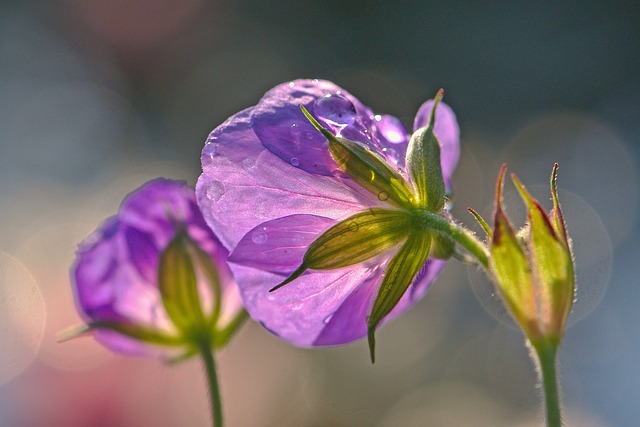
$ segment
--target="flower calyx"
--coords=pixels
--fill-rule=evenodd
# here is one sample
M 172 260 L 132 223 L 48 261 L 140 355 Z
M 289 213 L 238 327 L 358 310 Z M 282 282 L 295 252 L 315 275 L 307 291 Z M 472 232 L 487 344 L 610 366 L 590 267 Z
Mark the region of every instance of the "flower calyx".
M 514 173 L 510 176 L 527 208 L 528 224 L 516 234 L 505 213 L 502 204 L 502 190 L 506 166 L 502 167 L 497 183 L 494 228 L 490 236 L 490 269 L 495 279 L 499 292 L 512 315 L 534 347 L 545 345 L 555 348 L 559 346 L 574 299 L 575 287 L 574 262 L 570 243 L 558 198 L 556 180 L 558 167 L 555 163 L 551 176 L 552 210 L 547 214 L 536 199 L 532 197 Z
M 317 238 L 308 248 L 299 267 L 282 282 L 269 291 L 274 291 L 299 278 L 307 269 L 328 270 L 354 265 L 395 249 L 386 267 L 386 271 L 367 321 L 371 360 L 375 360 L 375 330 L 380 323 L 395 307 L 418 274 L 430 255 L 435 258 L 448 259 L 454 252 L 453 240 L 434 225 L 434 220 L 445 220 L 446 191 L 440 163 L 440 148 L 438 140 L 433 131 L 436 109 L 444 93 L 440 89 L 433 105 L 429 125 L 417 130 L 410 139 L 406 160 L 410 181 L 382 157 L 361 144 L 332 134 L 326 129 L 301 105 L 302 110 L 306 117 L 327 140 L 330 153 L 339 168 L 358 184 L 381 201 L 385 207 L 373 207 L 351 216 L 334 225 Z

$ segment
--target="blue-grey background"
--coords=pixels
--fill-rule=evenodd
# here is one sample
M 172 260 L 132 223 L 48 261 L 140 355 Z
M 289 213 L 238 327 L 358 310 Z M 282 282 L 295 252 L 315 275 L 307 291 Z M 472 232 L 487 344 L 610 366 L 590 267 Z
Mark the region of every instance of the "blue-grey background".
M 265 91 L 284 81 L 302 77 L 333 79 L 379 113 L 395 114 L 409 126 L 417 107 L 443 86 L 462 127 L 463 153 L 455 181 L 454 214 L 475 230 L 466 206 L 490 216 L 494 184 L 500 164 L 506 161 L 542 202 L 548 204 L 548 178 L 553 162 L 560 162 L 559 186 L 576 252 L 579 292 L 560 358 L 568 426 L 635 426 L 640 415 L 640 282 L 638 205 L 640 190 L 640 5 L 630 1 L 502 2 L 354 1 L 56 0 L 0 2 L 0 427 L 143 426 L 208 425 L 206 393 L 197 361 L 167 368 L 156 361 L 110 355 L 89 338 L 57 345 L 57 332 L 78 322 L 67 277 L 76 243 L 116 210 L 123 196 L 148 179 L 161 175 L 195 182 L 200 170 L 199 153 L 208 132 L 236 111 L 256 103 Z M 424 300 L 409 313 L 380 330 L 378 363 L 371 367 L 365 343 L 314 351 L 295 349 L 250 323 L 219 356 L 226 414 L 229 426 L 536 426 L 542 424 L 535 373 L 519 332 L 513 328 L 481 274 L 453 260 Z M 517 222 L 519 201 L 508 186 L 507 208 Z

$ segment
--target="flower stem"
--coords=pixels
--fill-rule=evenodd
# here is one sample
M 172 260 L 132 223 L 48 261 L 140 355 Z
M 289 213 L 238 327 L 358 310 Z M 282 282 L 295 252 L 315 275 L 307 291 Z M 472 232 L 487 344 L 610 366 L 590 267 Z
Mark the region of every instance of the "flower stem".
M 451 220 L 446 218 L 442 215 L 424 210 L 416 210 L 415 213 L 419 221 L 425 228 L 433 230 L 451 239 L 466 249 L 485 269 L 489 268 L 489 259 L 487 247 L 471 231 Z
M 539 373 L 542 382 L 545 402 L 546 427 L 561 427 L 562 423 L 559 390 L 556 367 L 557 367 L 556 359 L 557 351 L 557 347 L 546 343 L 533 345 L 538 361 Z
M 214 351 L 208 341 L 209 340 L 204 340 L 199 343 L 199 348 L 202 359 L 204 363 L 208 382 L 209 392 L 213 423 L 213 427 L 223 427 L 223 421 L 221 397 L 218 381 L 214 356 Z

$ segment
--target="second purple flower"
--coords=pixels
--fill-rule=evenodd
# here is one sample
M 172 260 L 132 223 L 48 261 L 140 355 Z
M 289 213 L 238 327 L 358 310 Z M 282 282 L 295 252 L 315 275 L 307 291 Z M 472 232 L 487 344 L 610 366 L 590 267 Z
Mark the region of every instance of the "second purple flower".
M 271 332 L 296 345 L 305 347 L 344 344 L 369 335 L 370 345 L 376 327 L 406 310 L 422 297 L 444 266 L 452 247 L 426 224 L 434 214 L 446 218 L 445 189 L 450 190 L 451 177 L 459 156 L 459 129 L 454 114 L 448 106 L 428 101 L 417 112 L 412 137 L 395 117 L 376 114 L 343 89 L 327 81 L 298 80 L 277 86 L 266 94 L 258 104 L 234 115 L 210 134 L 202 154 L 203 171 L 196 188 L 197 198 L 205 219 L 231 253 L 229 260 L 249 314 Z

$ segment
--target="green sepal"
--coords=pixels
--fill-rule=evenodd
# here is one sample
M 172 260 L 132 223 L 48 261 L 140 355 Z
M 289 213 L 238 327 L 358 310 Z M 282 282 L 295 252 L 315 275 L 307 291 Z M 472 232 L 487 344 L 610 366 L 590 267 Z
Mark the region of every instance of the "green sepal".
M 550 182 L 553 203 L 553 207 L 549 215 L 549 218 L 556 232 L 563 240 L 569 249 L 571 249 L 567 231 L 563 216 L 559 202 L 557 188 L 557 178 L 558 164 L 555 162 L 552 172 Z
M 133 339 L 137 341 L 149 344 L 167 346 L 184 346 L 186 340 L 182 337 L 177 335 L 171 335 L 165 332 L 156 330 L 151 328 L 125 321 L 111 321 L 103 320 L 101 321 L 94 321 L 86 325 L 73 331 L 73 334 L 67 334 L 66 336 L 60 337 L 59 341 L 65 341 L 72 338 L 89 333 L 94 330 L 106 330 L 113 331 Z
M 443 235 L 437 233 L 433 233 L 432 238 L 430 254 L 432 258 L 441 259 L 445 260 L 451 258 L 455 251 L 455 243 L 449 238 Z
M 535 317 L 538 310 L 533 291 L 533 277 L 526 255 L 522 246 L 502 208 L 502 190 L 506 166 L 502 166 L 496 190 L 496 206 L 494 218 L 494 230 L 490 247 L 490 266 L 501 294 L 509 310 L 528 336 L 533 332 L 539 332 L 535 323 Z
M 478 212 L 471 208 L 467 209 L 476 220 L 483 229 L 485 232 L 488 239 L 490 239 L 492 235 L 492 231 L 490 227 L 486 221 L 482 218 Z
M 406 207 L 412 205 L 414 196 L 409 185 L 402 175 L 387 163 L 384 159 L 361 144 L 341 137 L 337 137 L 327 130 L 307 111 L 305 107 L 301 106 L 302 111 L 310 122 L 327 138 L 330 154 L 340 168 L 358 184 L 382 201 L 386 201 L 397 207 Z
M 376 208 L 372 208 L 356 214 L 338 223 L 326 231 L 311 244 L 304 255 L 302 264 L 284 281 L 269 291 L 273 291 L 293 281 L 308 269 L 329 270 L 353 265 L 367 260 L 388 250 L 401 243 L 411 233 L 411 224 L 412 218 L 407 211 Z
M 197 261 L 196 272 L 200 272 L 205 282 L 210 289 L 213 301 L 213 307 L 210 314 L 208 316 L 208 321 L 211 326 L 213 326 L 217 323 L 222 307 L 222 295 L 220 279 L 217 268 L 212 260 L 210 255 L 203 250 L 187 236 L 188 242 L 188 249 L 195 255 L 194 260 Z
M 564 236 L 558 233 L 542 207 L 528 192 L 524 186 L 513 173 L 511 178 L 528 208 L 528 217 L 529 229 L 527 244 L 531 267 L 539 288 L 537 292 L 538 311 L 540 316 L 539 323 L 545 326 L 545 336 L 559 340 L 572 305 L 574 294 L 574 273 L 572 255 L 564 240 Z M 554 337 L 546 336 L 550 334 Z
M 413 133 L 407 149 L 406 164 L 416 191 L 417 204 L 433 212 L 441 210 L 445 204 L 446 189 L 442 173 L 440 155 L 440 145 L 434 131 L 435 116 L 437 107 L 442 98 L 444 93 L 441 89 L 436 95 L 431 113 L 429 124 Z
M 165 310 L 174 324 L 182 333 L 191 334 L 196 330 L 200 331 L 208 326 L 203 310 L 198 289 L 198 285 L 193 258 L 193 244 L 184 230 L 179 230 L 162 253 L 160 259 L 158 276 L 159 288 Z
M 375 364 L 375 330 L 378 325 L 393 309 L 398 303 L 426 261 L 431 247 L 431 233 L 424 231 L 418 231 L 409 235 L 408 239 L 391 260 L 388 265 L 377 295 L 370 315 L 367 320 L 368 328 L 368 338 L 371 360 Z

